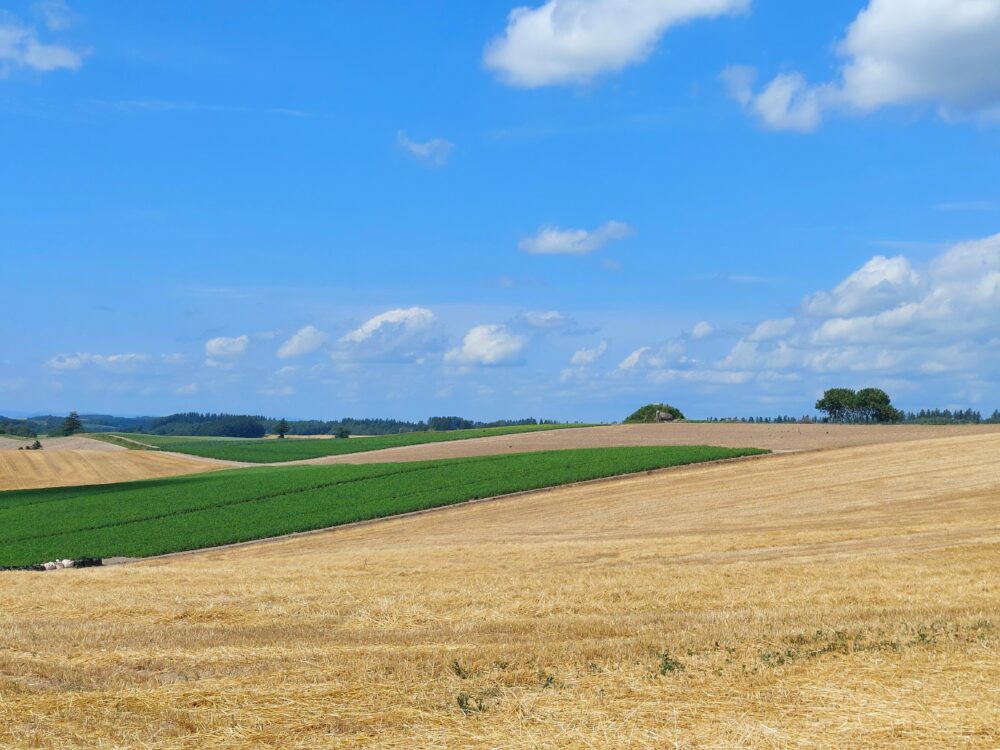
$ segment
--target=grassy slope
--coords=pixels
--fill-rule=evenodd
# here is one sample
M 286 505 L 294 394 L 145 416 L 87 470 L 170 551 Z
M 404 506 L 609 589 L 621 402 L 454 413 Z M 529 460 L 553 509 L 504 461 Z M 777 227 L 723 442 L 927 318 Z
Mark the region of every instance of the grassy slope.
M 246 439 L 162 436 L 131 434 L 122 436 L 165 450 L 212 458 L 257 463 L 272 463 L 362 452 L 427 443 L 486 437 L 582 426 L 578 425 L 539 425 L 435 432 L 419 432 L 348 439 Z
M 695 462 L 763 453 L 754 449 L 730 449 L 700 446 L 591 449 L 400 464 L 274 467 L 253 468 L 175 478 L 81 488 L 58 488 L 0 493 L 0 565 L 30 564 L 57 557 L 100 556 L 143 556 L 261 538 L 380 517 L 508 493 Z
M 117 434 L 109 433 L 85 433 L 84 436 L 89 438 L 119 446 L 131 450 L 150 450 L 155 449 L 150 445 L 143 445 L 136 441 L 121 437 Z

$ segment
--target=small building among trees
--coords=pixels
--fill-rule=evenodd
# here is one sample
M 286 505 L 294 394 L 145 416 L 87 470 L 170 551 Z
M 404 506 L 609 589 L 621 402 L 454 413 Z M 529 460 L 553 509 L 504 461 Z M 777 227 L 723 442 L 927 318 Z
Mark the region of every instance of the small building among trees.
M 646 404 L 624 420 L 626 424 L 645 423 L 658 423 L 671 422 L 685 419 L 684 414 L 677 408 L 668 404 L 660 403 Z

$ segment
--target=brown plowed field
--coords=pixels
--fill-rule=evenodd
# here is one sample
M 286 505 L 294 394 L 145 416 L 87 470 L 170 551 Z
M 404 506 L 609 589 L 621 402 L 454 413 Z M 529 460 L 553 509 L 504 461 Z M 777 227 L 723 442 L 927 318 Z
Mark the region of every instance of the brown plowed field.
M 291 748 L 602 748 L 997 748 L 1000 741 L 1000 437 L 994 434 L 771 456 L 756 461 L 698 466 L 537 493 L 283 541 L 112 568 L 37 574 L 4 574 L 0 592 L 0 747 Z
M 0 490 L 23 489 L 112 483 L 203 472 L 226 468 L 227 466 L 177 454 L 162 454 L 150 451 L 131 451 L 111 446 L 112 450 L 81 450 L 77 449 L 51 450 L 47 447 L 40 451 L 0 451 Z M 106 445 L 87 439 L 88 444 Z
M 584 448 L 673 445 L 710 445 L 726 447 L 755 447 L 778 451 L 826 449 L 911 441 L 942 437 L 989 434 L 1000 435 L 1000 425 L 962 425 L 948 426 L 914 425 L 870 426 L 861 425 L 698 423 L 620 425 L 565 429 L 417 445 L 314 459 L 298 462 L 313 464 L 340 463 L 371 463 L 426 460 L 537 451 Z

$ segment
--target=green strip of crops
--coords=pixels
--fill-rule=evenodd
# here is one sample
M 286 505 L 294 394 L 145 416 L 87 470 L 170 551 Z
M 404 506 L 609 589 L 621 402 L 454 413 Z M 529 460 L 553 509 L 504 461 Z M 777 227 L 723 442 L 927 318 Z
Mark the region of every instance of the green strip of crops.
M 218 459 L 255 463 L 273 463 L 355 453 L 420 444 L 515 434 L 587 426 L 583 425 L 531 425 L 523 426 L 446 431 L 432 431 L 361 437 L 346 439 L 247 439 L 163 436 L 132 434 L 116 436 L 131 439 L 159 449 Z
M 765 453 L 756 449 L 732 449 L 702 446 L 588 449 L 392 464 L 273 467 L 249 468 L 190 476 L 108 485 L 0 492 L 0 565 L 28 565 L 56 558 L 145 556 L 257 539 L 392 515 L 509 493 L 684 464 Z M 614 504 L 614 494 L 609 491 L 608 504 Z

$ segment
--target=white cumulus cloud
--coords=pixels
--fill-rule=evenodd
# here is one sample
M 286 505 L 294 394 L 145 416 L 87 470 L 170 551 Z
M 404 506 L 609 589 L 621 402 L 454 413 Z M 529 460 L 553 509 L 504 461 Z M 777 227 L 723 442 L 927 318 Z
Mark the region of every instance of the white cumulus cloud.
M 691 333 L 692 339 L 702 339 L 707 337 L 714 333 L 715 329 L 708 321 L 701 321 L 694 326 Z
M 917 265 L 901 255 L 894 258 L 874 257 L 831 290 L 816 293 L 805 298 L 798 318 L 762 321 L 750 336 L 737 342 L 720 366 L 725 369 L 754 369 L 760 371 L 804 370 L 820 373 L 886 372 L 906 379 L 918 373 L 957 373 L 963 377 L 992 378 L 1000 369 L 1000 269 L 1000 234 L 978 240 L 956 244 L 929 262 Z
M 520 250 L 533 254 L 560 254 L 583 255 L 596 251 L 612 241 L 623 239 L 634 232 L 628 224 L 616 221 L 610 221 L 593 230 L 575 229 L 563 229 L 552 226 L 543 227 L 535 235 L 523 238 L 519 243 Z
M 209 358 L 231 358 L 241 356 L 247 349 L 251 339 L 246 335 L 241 335 L 237 337 L 216 337 L 206 341 L 204 346 L 206 354 Z
M 831 291 L 817 293 L 806 300 L 805 307 L 808 312 L 819 315 L 826 314 L 847 315 L 867 311 L 883 309 L 888 305 L 911 299 L 920 291 L 922 280 L 906 257 L 898 256 L 890 258 L 875 256 Z
M 748 340 L 754 342 L 765 341 L 781 337 L 786 335 L 795 327 L 795 319 L 790 317 L 779 319 L 771 319 L 760 322 L 748 338 Z
M 749 6 L 749 0 L 550 0 L 537 7 L 516 7 L 509 13 L 506 30 L 486 46 L 483 62 L 508 84 L 523 87 L 584 83 L 602 73 L 617 71 L 647 58 L 670 27 L 701 18 L 712 18 L 742 10 Z
M 361 343 L 374 337 L 381 331 L 390 328 L 414 330 L 425 327 L 436 319 L 431 309 L 415 306 L 408 308 L 396 308 L 372 317 L 363 324 L 342 337 L 343 342 Z
M 432 352 L 439 352 L 443 347 L 436 325 L 437 319 L 432 310 L 418 306 L 407 308 L 395 308 L 374 316 L 340 338 L 338 350 L 333 353 L 333 360 L 344 363 L 354 361 L 421 362 Z
M 732 95 L 768 128 L 807 131 L 817 128 L 826 112 L 835 109 L 863 114 L 886 106 L 924 104 L 935 107 L 947 120 L 972 116 L 988 119 L 1000 118 L 1000 0 L 871 0 L 850 25 L 836 52 L 843 60 L 838 81 L 811 85 L 798 72 L 778 75 L 759 92 L 753 92 L 753 70 L 740 65 L 725 70 L 722 77 Z
M 277 354 L 278 358 L 287 359 L 303 355 L 314 351 L 323 345 L 329 338 L 327 334 L 308 324 L 294 334 L 279 347 Z
M 526 337 L 512 333 L 503 325 L 488 324 L 475 326 L 466 333 L 460 346 L 445 353 L 445 363 L 457 365 L 497 365 L 511 360 L 523 350 L 527 343 Z

